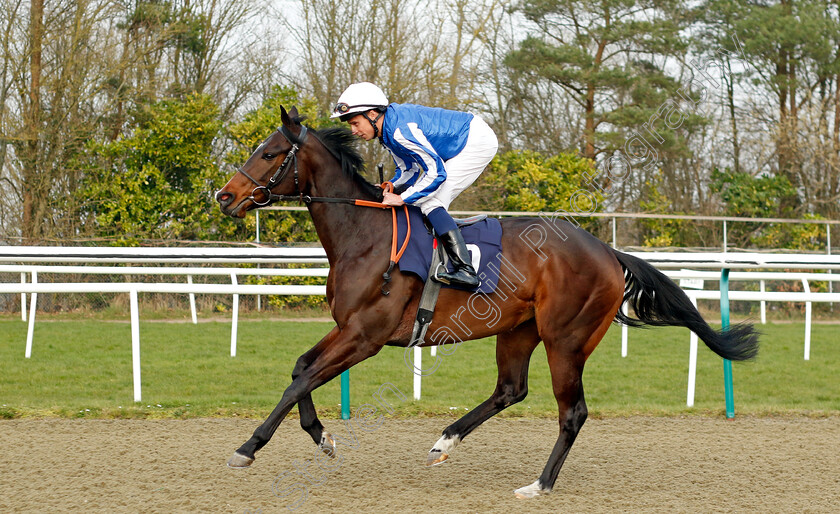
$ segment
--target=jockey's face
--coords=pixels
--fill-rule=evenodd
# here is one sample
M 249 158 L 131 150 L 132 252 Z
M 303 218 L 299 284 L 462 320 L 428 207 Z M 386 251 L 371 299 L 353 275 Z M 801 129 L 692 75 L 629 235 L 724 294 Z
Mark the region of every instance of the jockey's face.
M 364 113 L 360 113 L 349 120 L 348 121 L 353 135 L 357 136 L 367 141 L 372 140 L 375 136 L 374 128 L 369 120 L 375 119 L 378 114 L 376 111 L 371 110 Z M 381 124 L 381 117 L 377 124 Z

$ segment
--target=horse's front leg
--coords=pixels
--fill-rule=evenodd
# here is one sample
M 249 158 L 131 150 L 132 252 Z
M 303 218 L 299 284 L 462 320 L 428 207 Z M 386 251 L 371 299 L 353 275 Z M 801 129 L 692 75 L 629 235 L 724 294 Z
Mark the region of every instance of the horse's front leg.
M 335 328 L 306 354 L 313 357 L 311 364 L 302 369 L 285 391 L 280 401 L 265 421 L 255 431 L 252 437 L 236 451 L 228 462 L 230 467 L 247 467 L 254 461 L 256 452 L 268 442 L 282 421 L 294 405 L 309 397 L 308 402 L 304 402 L 304 413 L 311 404 L 310 392 L 357 363 L 377 353 L 384 345 L 380 342 L 369 342 L 376 339 L 361 336 L 364 332 L 359 325 L 351 323 L 343 329 Z
M 334 442 L 329 434 L 324 433 L 324 425 L 320 422 L 310 393 L 305 395 L 298 403 L 301 427 L 306 431 L 317 445 L 326 453 L 331 456 L 334 454 L 335 447 Z M 292 374 L 292 379 L 295 379 L 312 363 L 316 356 L 313 348 L 301 356 L 297 361 Z M 333 331 L 339 330 L 336 326 Z
M 303 397 L 298 403 L 301 427 L 311 436 L 313 440 L 324 453 L 331 457 L 334 457 L 335 447 L 335 441 L 331 435 L 324 431 L 324 427 L 318 418 L 311 393 Z

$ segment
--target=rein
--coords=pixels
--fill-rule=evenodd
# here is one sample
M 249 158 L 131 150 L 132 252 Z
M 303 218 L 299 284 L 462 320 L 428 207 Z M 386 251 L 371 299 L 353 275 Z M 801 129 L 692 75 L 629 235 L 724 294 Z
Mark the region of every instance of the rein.
M 351 198 L 329 197 L 318 197 L 302 194 L 299 185 L 299 175 L 297 163 L 297 153 L 302 146 L 308 134 L 308 129 L 301 124 L 301 135 L 297 137 L 283 125 L 277 129 L 287 140 L 292 145 L 284 160 L 265 185 L 261 184 L 247 173 L 240 167 L 237 171 L 241 173 L 256 185 L 248 199 L 260 207 L 266 206 L 278 201 L 297 201 L 307 204 L 315 202 L 322 203 L 340 203 L 363 207 L 386 209 L 391 209 L 392 217 L 392 241 L 388 268 L 382 275 L 384 283 L 381 287 L 382 294 L 387 296 L 390 291 L 386 288 L 391 280 L 391 273 L 407 248 L 411 232 L 410 220 L 407 205 L 403 205 L 406 219 L 407 230 L 405 240 L 401 248 L 397 251 L 398 241 L 396 207 L 379 202 Z M 292 168 L 293 172 L 296 195 L 277 195 L 270 191 L 281 183 Z M 393 183 L 384 181 L 379 187 L 388 192 L 393 192 Z M 322 144 L 341 164 L 341 159 L 330 147 Z

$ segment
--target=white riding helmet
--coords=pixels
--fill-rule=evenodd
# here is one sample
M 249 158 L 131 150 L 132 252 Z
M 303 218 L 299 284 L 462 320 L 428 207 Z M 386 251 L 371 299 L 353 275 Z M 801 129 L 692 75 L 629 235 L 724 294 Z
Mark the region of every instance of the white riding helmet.
M 385 109 L 389 103 L 387 98 L 383 91 L 377 86 L 369 82 L 362 82 L 350 85 L 340 96 L 332 114 L 331 118 L 342 117 L 342 121 L 346 121 L 345 115 L 368 111 L 368 110 L 379 108 Z

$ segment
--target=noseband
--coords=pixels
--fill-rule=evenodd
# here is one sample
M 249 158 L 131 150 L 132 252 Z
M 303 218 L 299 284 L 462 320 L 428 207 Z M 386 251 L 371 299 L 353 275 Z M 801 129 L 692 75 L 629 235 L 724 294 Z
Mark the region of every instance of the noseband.
M 237 170 L 256 185 L 248 199 L 260 207 L 266 206 L 276 201 L 298 199 L 305 202 L 306 199 L 299 190 L 299 178 L 296 155 L 305 140 L 308 131 L 306 127 L 302 125 L 300 134 L 297 138 L 285 126 L 281 126 L 276 130 L 287 139 L 291 146 L 284 160 L 269 180 L 267 184 L 263 185 L 251 176 L 241 167 Z M 281 183 L 291 169 L 294 169 L 295 195 L 276 195 L 270 191 L 280 183 Z

